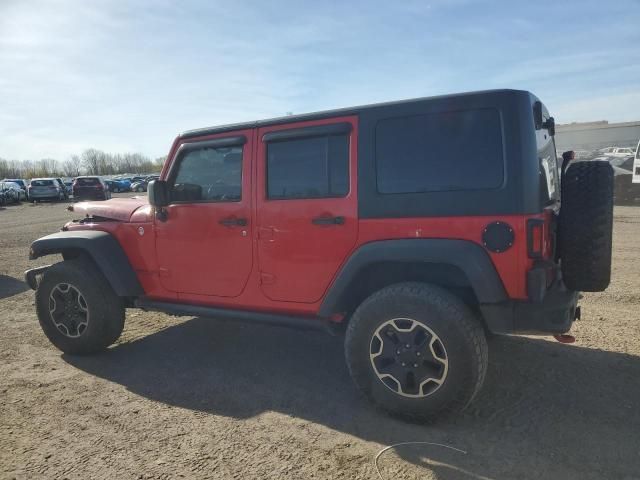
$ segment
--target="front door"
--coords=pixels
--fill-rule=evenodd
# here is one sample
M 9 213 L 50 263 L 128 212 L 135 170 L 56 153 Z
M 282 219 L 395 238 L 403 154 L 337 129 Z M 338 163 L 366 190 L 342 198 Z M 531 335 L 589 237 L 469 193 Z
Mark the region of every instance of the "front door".
M 226 297 L 239 296 L 246 284 L 252 267 L 252 243 L 250 231 L 252 221 L 251 200 L 251 171 L 253 148 L 252 130 L 247 130 L 207 138 L 201 141 L 190 140 L 179 148 L 167 177 L 170 202 L 165 220 L 156 219 L 156 244 L 161 282 L 165 288 L 175 292 Z
M 311 303 L 320 300 L 338 269 L 354 246 L 357 238 L 357 117 L 345 117 L 333 119 L 259 128 L 257 152 L 257 179 L 258 249 L 261 289 L 271 300 Z

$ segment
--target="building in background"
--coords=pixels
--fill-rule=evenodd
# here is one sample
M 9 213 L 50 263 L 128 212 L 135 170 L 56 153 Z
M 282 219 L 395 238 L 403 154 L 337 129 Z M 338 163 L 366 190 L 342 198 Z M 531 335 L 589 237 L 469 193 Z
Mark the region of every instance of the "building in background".
M 635 149 L 640 138 L 640 121 L 627 122 L 621 123 L 613 123 L 603 120 L 604 121 L 564 124 L 558 124 L 556 127 L 556 147 L 558 151 L 575 150 L 598 150 L 607 147 L 631 147 Z

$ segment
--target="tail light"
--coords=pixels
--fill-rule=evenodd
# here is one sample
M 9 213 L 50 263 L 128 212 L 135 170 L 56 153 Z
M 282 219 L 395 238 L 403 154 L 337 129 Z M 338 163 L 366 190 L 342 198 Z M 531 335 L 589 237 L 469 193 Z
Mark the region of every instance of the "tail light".
M 533 258 L 535 259 L 542 258 L 544 246 L 544 220 L 540 219 L 529 219 L 527 222 L 527 250 L 529 258 Z

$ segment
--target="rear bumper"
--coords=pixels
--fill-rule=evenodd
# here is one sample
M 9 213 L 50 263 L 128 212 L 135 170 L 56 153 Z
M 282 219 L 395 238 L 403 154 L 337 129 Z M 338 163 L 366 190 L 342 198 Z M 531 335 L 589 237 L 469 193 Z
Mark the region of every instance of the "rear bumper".
M 60 192 L 32 192 L 29 194 L 29 198 L 34 199 L 58 199 L 60 194 L 58 193 Z
M 486 304 L 480 306 L 481 312 L 490 331 L 494 333 L 512 333 L 557 334 L 568 332 L 574 320 L 579 318 L 580 312 L 578 305 L 579 293 L 571 290 L 567 290 L 562 281 L 556 281 L 540 301 L 510 301 L 497 304 Z

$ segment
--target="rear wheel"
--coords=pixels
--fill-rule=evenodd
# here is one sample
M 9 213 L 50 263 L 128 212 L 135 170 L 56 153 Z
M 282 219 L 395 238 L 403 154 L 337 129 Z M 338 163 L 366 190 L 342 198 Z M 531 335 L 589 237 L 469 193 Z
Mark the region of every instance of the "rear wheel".
M 359 306 L 349 323 L 345 343 L 346 360 L 352 377 L 359 389 L 374 403 L 392 414 L 410 419 L 431 420 L 463 410 L 472 400 L 483 384 L 488 362 L 488 349 L 482 326 L 476 317 L 463 302 L 445 290 L 432 285 L 416 283 L 405 283 L 390 286 L 372 295 Z
M 57 348 L 68 354 L 87 354 L 101 351 L 117 340 L 124 328 L 125 311 L 122 299 L 115 294 L 106 280 L 89 259 L 79 258 L 61 262 L 46 270 L 36 290 L 36 308 L 40 324 L 45 334 Z

